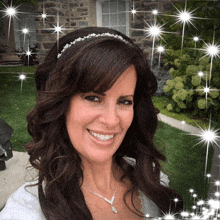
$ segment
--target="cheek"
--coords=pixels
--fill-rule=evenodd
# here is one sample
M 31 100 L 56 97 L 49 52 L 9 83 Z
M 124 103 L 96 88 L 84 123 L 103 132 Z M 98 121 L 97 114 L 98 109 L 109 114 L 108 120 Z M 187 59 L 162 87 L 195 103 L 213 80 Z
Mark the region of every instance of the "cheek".
M 133 120 L 134 113 L 133 109 L 129 111 L 126 111 L 122 112 L 120 116 L 123 128 L 127 130 L 130 126 Z

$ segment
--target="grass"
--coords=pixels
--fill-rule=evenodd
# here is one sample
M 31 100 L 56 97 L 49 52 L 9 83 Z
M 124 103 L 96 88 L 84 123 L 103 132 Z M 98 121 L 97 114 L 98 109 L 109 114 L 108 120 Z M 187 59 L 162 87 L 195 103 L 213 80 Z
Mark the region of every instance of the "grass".
M 209 186 L 204 181 L 204 176 L 206 148 L 201 145 L 195 146 L 198 141 L 195 137 L 187 135 L 188 134 L 161 122 L 159 122 L 159 126 L 156 135 L 157 145 L 159 149 L 163 150 L 167 158 L 167 162 L 163 165 L 163 172 L 169 176 L 170 182 L 170 186 L 178 193 L 183 196 L 185 208 L 188 208 L 192 205 L 189 192 L 186 191 L 190 188 L 194 188 L 199 196 L 205 200 Z M 28 134 L 27 129 L 26 114 L 35 104 L 35 96 L 36 92 L 33 72 L 35 71 L 36 67 L 24 67 L 2 68 L 0 66 L 0 88 L 1 86 L 0 95 L 0 117 L 11 126 L 14 130 L 11 140 L 13 150 L 20 151 L 24 151 L 23 145 L 32 139 Z M 166 105 L 166 97 L 155 97 L 154 102 L 157 108 L 160 109 L 161 113 L 175 118 L 179 120 L 184 120 L 191 125 L 191 121 L 186 119 L 189 117 L 185 114 L 173 114 L 169 112 L 165 112 L 164 106 Z M 16 73 L 21 71 L 25 72 L 29 78 L 23 82 L 22 92 L 21 90 L 21 82 L 15 77 L 19 75 Z M 211 165 L 211 157 L 214 150 L 210 149 L 209 156 L 209 160 L 207 170 L 209 173 Z
M 190 210 L 193 204 L 189 190 L 191 187 L 195 190 L 199 198 L 204 200 L 207 198 L 208 186 L 207 181 L 204 180 L 205 165 L 206 153 L 206 147 L 202 144 L 196 145 L 198 142 L 198 138 L 180 130 L 172 127 L 160 121 L 159 124 L 155 137 L 156 136 L 155 142 L 157 147 L 162 151 L 167 158 L 167 162 L 163 163 L 162 171 L 169 176 L 170 183 L 170 187 L 176 190 L 176 192 L 182 196 L 184 203 L 184 207 L 186 210 Z M 210 173 L 211 169 L 212 156 L 214 152 L 213 148 L 210 148 L 208 155 L 209 157 L 207 167 L 207 173 Z
M 14 67 L 12 68 L 0 68 L 0 107 L 1 105 L 0 112 L 0 117 L 14 129 L 13 136 L 11 137 L 12 149 L 18 151 L 24 151 L 23 146 L 24 144 L 29 142 L 31 138 L 28 133 L 27 130 L 26 115 L 29 110 L 35 105 L 35 95 L 36 91 L 35 86 L 35 82 L 33 72 L 37 67 L 30 67 L 32 68 L 25 67 L 23 70 L 24 73 L 30 72 L 33 74 L 27 74 L 27 80 L 23 82 L 22 91 L 21 90 L 21 82 L 18 78 L 18 73 L 15 72 L 21 72 L 21 67 Z

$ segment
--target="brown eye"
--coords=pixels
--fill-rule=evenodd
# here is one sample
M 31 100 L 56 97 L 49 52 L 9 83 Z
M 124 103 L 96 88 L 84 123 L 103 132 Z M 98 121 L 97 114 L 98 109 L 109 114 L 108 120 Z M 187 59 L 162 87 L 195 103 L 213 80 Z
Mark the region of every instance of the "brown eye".
M 101 102 L 99 98 L 100 97 L 94 96 L 87 96 L 84 98 L 88 101 L 95 102 Z
M 125 105 L 133 105 L 133 101 L 131 100 L 122 100 L 118 103 Z

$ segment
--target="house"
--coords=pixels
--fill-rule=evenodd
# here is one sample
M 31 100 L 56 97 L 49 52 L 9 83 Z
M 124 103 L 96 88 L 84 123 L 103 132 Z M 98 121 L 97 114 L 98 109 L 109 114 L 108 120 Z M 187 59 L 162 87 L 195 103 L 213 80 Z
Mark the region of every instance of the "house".
M 74 30 L 82 27 L 93 26 L 108 27 L 113 28 L 127 35 L 137 44 L 142 48 L 149 60 L 150 58 L 152 47 L 152 39 L 146 36 L 146 31 L 143 30 L 147 27 L 146 23 L 152 24 L 155 20 L 156 15 L 151 12 L 156 9 L 161 13 L 169 12 L 170 8 L 173 7 L 171 1 L 155 0 L 39 0 L 38 5 L 32 6 L 25 4 L 20 5 L 18 9 L 20 12 L 18 15 L 19 20 L 14 19 L 13 23 L 14 27 L 14 38 L 15 46 L 13 47 L 13 38 L 11 41 L 11 51 L 8 57 L 12 57 L 11 53 L 13 49 L 27 51 L 29 46 L 37 45 L 38 49 L 38 58 L 41 64 L 47 53 L 57 39 Z M 167 70 L 162 70 L 157 67 L 154 71 L 155 75 L 158 76 L 160 90 L 163 92 L 163 87 L 166 81 L 170 77 Z M 22 28 L 29 28 L 29 34 L 24 34 L 21 32 Z M 61 27 L 61 32 L 56 32 L 55 27 Z M 137 13 L 132 13 L 132 10 L 137 10 Z M 175 0 L 172 3 L 179 2 Z M 159 56 L 155 54 L 154 58 Z
M 93 26 L 108 27 L 113 28 L 125 34 L 133 39 L 147 54 L 152 47 L 152 42 L 150 38 L 145 38 L 146 34 L 143 30 L 146 26 L 146 22 L 150 23 L 154 21 L 154 16 L 152 12 L 155 8 L 162 12 L 170 11 L 169 10 L 172 6 L 169 1 L 153 0 L 142 1 L 132 0 L 45 0 L 43 1 L 39 1 L 38 10 L 37 8 L 38 14 L 46 14 L 47 16 L 44 21 L 39 16 L 36 20 L 36 36 L 38 47 L 40 51 L 40 55 L 39 56 L 41 60 L 45 57 L 45 55 L 57 39 L 58 34 L 54 30 L 55 25 L 62 26 L 62 33 L 59 33 L 59 37 L 71 31 L 82 27 Z M 132 14 L 132 9 L 137 9 L 138 14 Z
M 125 34 L 133 39 L 147 54 L 152 46 L 152 42 L 150 38 L 145 38 L 146 32 L 142 30 L 147 27 L 146 23 L 153 23 L 155 16 L 152 12 L 155 8 L 161 13 L 168 12 L 172 6 L 170 1 L 154 0 L 75 0 L 39 0 L 38 5 L 22 4 L 18 7 L 18 19 L 13 18 L 13 27 L 14 35 L 10 41 L 10 45 L 14 37 L 15 44 L 13 49 L 26 51 L 30 45 L 32 47 L 37 44 L 39 52 L 39 57 L 42 62 L 47 52 L 55 41 L 60 37 L 65 34 L 79 28 L 89 26 L 100 26 L 113 28 Z M 57 34 L 53 28 L 57 26 L 62 26 L 61 33 Z M 21 32 L 24 28 L 28 29 L 29 33 L 25 34 Z M 5 33 L 2 35 L 7 35 L 7 30 L 3 27 Z M 132 13 L 132 10 L 137 10 L 136 14 Z M 0 37 L 0 42 L 4 41 L 2 37 Z M 6 52 L 3 48 L 0 52 Z M 46 15 L 46 18 L 43 18 L 42 15 Z

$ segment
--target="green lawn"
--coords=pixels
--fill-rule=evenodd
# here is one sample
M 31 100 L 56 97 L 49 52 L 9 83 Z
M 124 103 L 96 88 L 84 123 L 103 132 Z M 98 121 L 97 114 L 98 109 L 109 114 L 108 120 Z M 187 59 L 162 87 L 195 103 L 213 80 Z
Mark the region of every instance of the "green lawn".
M 168 160 L 163 165 L 162 171 L 169 176 L 170 184 L 171 188 L 175 189 L 183 198 L 186 210 L 190 209 L 193 201 L 190 196 L 189 189 L 192 188 L 196 191 L 199 199 L 207 199 L 208 185 L 204 178 L 205 168 L 206 148 L 204 144 L 195 145 L 199 142 L 197 137 L 193 136 L 183 131 L 172 127 L 160 121 L 156 134 L 155 142 L 157 147 L 164 153 Z M 214 153 L 213 148 L 210 148 L 208 155 L 209 157 L 207 167 L 207 173 L 210 173 L 211 169 L 211 164 L 213 153 Z
M 192 204 L 188 190 L 193 187 L 196 190 L 199 197 L 205 199 L 208 191 L 208 187 L 204 180 L 206 149 L 202 144 L 195 146 L 198 141 L 196 137 L 187 135 L 187 133 L 160 122 L 156 135 L 155 143 L 159 149 L 163 150 L 165 155 L 167 156 L 167 162 L 164 163 L 163 170 L 169 177 L 170 181 L 170 186 L 176 190 L 179 194 L 183 196 L 185 208 L 189 208 Z M 30 137 L 27 131 L 26 115 L 35 104 L 35 95 L 36 93 L 34 77 L 33 73 L 36 68 L 35 66 L 30 68 L 26 67 L 22 69 L 22 67 L 12 68 L 0 68 L 0 113 L 0 117 L 11 126 L 14 130 L 11 140 L 13 150 L 20 151 L 24 151 L 23 146 L 30 141 Z M 27 75 L 27 80 L 23 82 L 22 91 L 21 90 L 21 83 L 16 77 L 21 70 L 25 73 L 32 73 Z M 154 99 L 156 107 L 158 105 L 163 106 L 166 99 L 166 97 L 157 97 Z M 210 171 L 211 159 L 208 160 L 207 174 Z M 186 120 L 188 116 L 182 114 L 180 120 Z M 209 155 L 211 157 L 213 152 L 211 148 Z M 165 114 L 162 110 L 161 113 Z
M 28 79 L 27 77 L 26 81 L 23 81 L 22 90 L 21 89 L 21 82 L 18 78 L 18 74 L 19 70 L 22 72 L 21 67 L 11 68 L 4 68 L 0 67 L 0 89 L 1 87 L 0 94 L 0 117 L 14 129 L 13 135 L 11 139 L 12 146 L 13 150 L 24 151 L 23 146 L 26 143 L 30 141 L 30 137 L 28 134 L 27 130 L 26 115 L 29 110 L 34 106 L 35 102 L 35 93 L 36 93 L 34 77 L 33 72 L 36 68 L 33 67 L 29 68 L 27 67 L 23 69 L 23 73 L 32 73 L 27 75 Z M 8 73 L 2 73 L 6 71 Z

